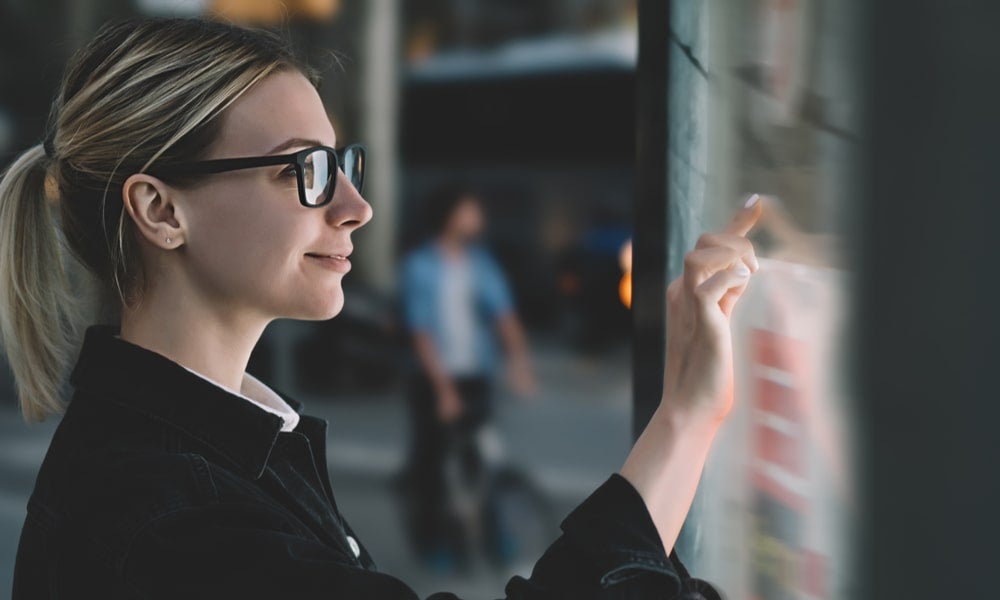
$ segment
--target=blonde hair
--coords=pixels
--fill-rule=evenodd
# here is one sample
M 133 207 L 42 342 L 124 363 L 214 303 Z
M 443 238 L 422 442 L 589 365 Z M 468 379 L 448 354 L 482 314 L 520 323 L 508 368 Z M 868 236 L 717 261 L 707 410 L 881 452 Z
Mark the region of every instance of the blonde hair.
M 223 111 L 261 79 L 279 70 L 296 69 L 318 84 L 316 76 L 277 34 L 198 19 L 135 19 L 105 26 L 71 59 L 52 109 L 46 141 L 20 154 L 0 177 L 0 331 L 24 418 L 31 423 L 64 409 L 60 390 L 83 331 L 94 308 L 120 308 L 140 301 L 145 285 L 134 226 L 121 203 L 121 186 L 129 175 L 160 165 L 203 157 L 219 135 Z M 92 281 L 73 281 L 74 265 L 83 264 Z

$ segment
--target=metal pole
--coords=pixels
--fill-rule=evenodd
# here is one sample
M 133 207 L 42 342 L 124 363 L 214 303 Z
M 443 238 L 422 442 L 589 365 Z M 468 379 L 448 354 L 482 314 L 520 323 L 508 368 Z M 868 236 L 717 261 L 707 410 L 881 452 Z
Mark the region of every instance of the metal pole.
M 663 0 L 640 0 L 638 6 L 637 119 L 635 222 L 633 248 L 633 438 L 638 438 L 658 404 L 661 395 L 665 348 L 665 317 L 667 253 L 667 159 L 670 2 Z
M 399 26 L 400 0 L 373 0 L 369 3 L 365 29 L 364 55 L 367 63 L 364 70 L 363 90 L 365 111 L 364 130 L 372 167 L 379 175 L 366 182 L 366 197 L 372 204 L 375 217 L 357 236 L 364 245 L 364 250 L 355 254 L 363 261 L 364 271 L 369 281 L 382 290 L 392 289 L 393 280 L 398 193 L 398 148 Z

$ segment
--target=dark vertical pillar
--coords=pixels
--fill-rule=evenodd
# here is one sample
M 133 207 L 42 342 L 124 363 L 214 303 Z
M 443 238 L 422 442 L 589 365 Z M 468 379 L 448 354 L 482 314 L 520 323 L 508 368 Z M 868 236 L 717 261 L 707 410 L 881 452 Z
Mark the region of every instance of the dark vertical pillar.
M 637 121 L 635 225 L 633 244 L 633 437 L 639 436 L 657 406 L 661 395 L 665 347 L 665 297 L 667 269 L 667 159 L 670 2 L 666 0 L 639 0 L 638 7 Z
M 997 560 L 1000 555 L 1000 389 L 1000 226 L 1000 4 L 992 0 L 921 1 L 881 0 L 870 3 L 867 137 L 870 141 L 868 193 L 860 204 L 865 214 L 860 253 L 858 367 L 862 395 L 859 411 L 866 446 L 862 451 L 866 489 L 864 539 L 860 559 L 869 599 L 998 598 Z

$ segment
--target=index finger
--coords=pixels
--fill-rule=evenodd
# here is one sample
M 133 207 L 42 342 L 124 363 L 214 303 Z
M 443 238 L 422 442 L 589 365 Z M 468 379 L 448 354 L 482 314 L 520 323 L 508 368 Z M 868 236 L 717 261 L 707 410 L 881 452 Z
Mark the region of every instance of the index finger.
M 733 220 L 723 230 L 724 233 L 741 236 L 746 236 L 759 219 L 763 211 L 763 203 L 759 194 L 753 194 L 747 201 L 744 206 L 737 213 Z

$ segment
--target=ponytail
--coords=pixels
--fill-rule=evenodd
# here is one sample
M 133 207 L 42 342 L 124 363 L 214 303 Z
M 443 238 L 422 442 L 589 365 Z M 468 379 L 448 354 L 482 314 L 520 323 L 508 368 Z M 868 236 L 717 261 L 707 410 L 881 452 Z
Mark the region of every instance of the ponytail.
M 46 192 L 48 159 L 41 144 L 28 150 L 15 160 L 0 178 L 0 311 L 0 330 L 7 359 L 13 372 L 22 413 L 27 422 L 40 421 L 51 414 L 63 412 L 64 404 L 60 396 L 63 381 L 80 330 L 80 306 L 72 291 L 63 262 L 60 233 Z

